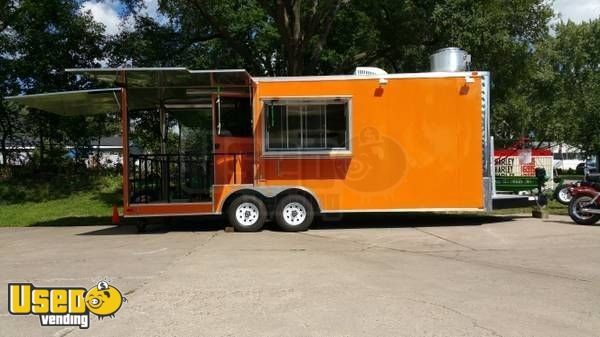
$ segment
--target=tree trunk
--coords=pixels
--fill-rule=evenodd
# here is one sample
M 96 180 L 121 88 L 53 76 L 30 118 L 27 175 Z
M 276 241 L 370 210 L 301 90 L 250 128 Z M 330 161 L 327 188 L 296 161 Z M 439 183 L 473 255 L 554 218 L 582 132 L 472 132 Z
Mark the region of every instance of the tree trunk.
M 332 26 L 334 19 L 343 4 L 347 4 L 350 0 L 331 0 L 327 1 L 311 0 L 277 0 L 275 4 L 266 0 L 260 0 L 260 4 L 273 18 L 282 40 L 282 44 L 286 57 L 287 75 L 292 76 L 315 72 L 318 63 Z M 309 1 L 308 10 L 302 6 L 304 1 Z

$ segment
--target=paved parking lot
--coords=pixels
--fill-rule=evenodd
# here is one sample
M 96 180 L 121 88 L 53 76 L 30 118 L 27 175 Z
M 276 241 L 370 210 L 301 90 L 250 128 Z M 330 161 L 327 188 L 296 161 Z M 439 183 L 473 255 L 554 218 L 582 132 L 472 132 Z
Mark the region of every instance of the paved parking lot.
M 189 220 L 168 228 L 156 226 L 147 234 L 136 234 L 133 227 L 66 227 L 0 228 L 0 336 L 409 336 L 600 336 L 600 227 L 573 225 L 567 217 L 554 217 L 545 221 L 523 217 L 401 216 L 378 215 L 350 217 L 318 224 L 315 229 L 304 233 L 284 233 L 268 229 L 258 233 L 225 233 L 220 221 Z M 28 281 L 37 286 L 80 286 L 88 288 L 106 277 L 129 298 L 114 318 L 92 319 L 89 329 L 42 327 L 35 316 L 10 316 L 7 311 L 7 283 Z

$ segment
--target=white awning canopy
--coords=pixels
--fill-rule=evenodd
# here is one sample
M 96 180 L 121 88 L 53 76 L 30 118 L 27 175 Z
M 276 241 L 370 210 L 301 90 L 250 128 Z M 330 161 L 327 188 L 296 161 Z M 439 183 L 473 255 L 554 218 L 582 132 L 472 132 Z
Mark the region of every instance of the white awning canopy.
M 32 108 L 61 115 L 70 116 L 85 115 L 104 114 L 118 111 L 120 107 L 119 97 L 121 88 L 112 88 L 110 89 L 101 89 L 61 92 L 8 97 L 4 97 L 8 101 L 10 101 Z
M 81 74 L 85 76 L 107 84 L 121 87 L 134 88 L 214 88 L 246 87 L 251 84 L 251 77 L 246 70 L 242 69 L 202 70 L 190 70 L 185 68 L 84 68 L 82 69 L 66 69 L 66 72 Z
M 95 80 L 116 87 L 108 89 L 98 89 L 6 97 L 5 99 L 28 107 L 66 116 L 103 114 L 120 111 L 121 88 L 127 88 L 127 103 L 128 110 L 153 110 L 161 106 L 166 106 L 174 104 L 196 106 L 200 104 L 211 104 L 211 98 L 212 94 L 233 93 L 242 93 L 249 94 L 252 79 L 246 71 L 241 69 L 223 70 L 189 70 L 185 68 L 100 68 L 96 69 L 66 69 L 67 72 L 80 74 Z

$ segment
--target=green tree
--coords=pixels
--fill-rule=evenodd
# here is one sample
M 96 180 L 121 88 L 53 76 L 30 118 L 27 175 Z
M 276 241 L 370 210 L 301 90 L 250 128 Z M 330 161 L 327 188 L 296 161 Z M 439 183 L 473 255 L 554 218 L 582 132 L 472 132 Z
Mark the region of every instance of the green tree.
M 80 77 L 65 73 L 63 69 L 73 67 L 90 67 L 99 66 L 99 62 L 103 57 L 104 29 L 101 25 L 94 22 L 90 14 L 81 12 L 80 1 L 72 0 L 49 0 L 43 1 L 24 0 L 10 2 L 4 7 L 10 9 L 0 15 L 0 42 L 2 49 L 0 53 L 0 73 L 3 85 L 0 95 L 12 95 L 22 93 L 50 92 L 69 89 L 73 90 L 89 87 L 91 83 Z M 40 111 L 31 110 L 22 118 L 15 114 L 14 110 L 8 109 L 5 103 L 0 108 L 0 120 L 20 122 L 29 141 L 35 140 L 42 162 L 47 153 L 61 152 L 53 150 L 63 149 L 66 142 L 81 144 L 89 141 L 98 129 L 87 128 L 84 117 L 67 119 Z M 15 127 L 2 127 L 0 139 L 14 137 Z
M 525 99 L 529 93 L 529 84 L 536 68 L 533 46 L 545 40 L 549 35 L 548 23 L 554 15 L 549 2 L 542 0 L 491 0 L 487 1 L 467 0 L 381 0 L 375 1 L 355 0 L 347 10 L 340 12 L 334 24 L 333 38 L 329 44 L 320 68 L 326 72 L 349 72 L 355 67 L 361 65 L 371 65 L 395 72 L 429 71 L 429 55 L 439 48 L 454 46 L 467 50 L 473 57 L 472 69 L 491 71 L 493 84 L 492 99 L 493 127 L 498 138 L 516 138 L 528 131 L 528 124 L 533 113 Z
M 42 3 L 26 0 L 9 2 L 0 16 L 0 27 L 10 27 L 11 34 L 0 34 L 9 40 L 4 45 L 9 49 L 5 78 L 25 93 L 87 87 L 89 83 L 60 72 L 65 67 L 97 66 L 97 60 L 107 56 L 110 64 L 115 66 L 130 62 L 137 66 L 187 66 L 193 68 L 245 68 L 255 75 L 288 75 L 350 73 L 356 66 L 367 65 L 378 66 L 392 72 L 429 71 L 429 54 L 442 47 L 458 46 L 473 54 L 473 69 L 491 71 L 493 80 L 492 103 L 494 134 L 500 139 L 514 139 L 533 133 L 538 140 L 553 140 L 566 134 L 558 118 L 558 100 L 574 94 L 563 88 L 554 99 L 548 93 L 561 85 L 550 59 L 557 57 L 554 44 L 558 43 L 549 34 L 549 21 L 553 15 L 550 2 L 543 0 L 285 0 L 159 0 L 160 9 L 165 21 L 140 15 L 141 0 L 123 0 L 134 17 L 134 29 L 125 31 L 111 38 L 103 54 L 102 27 L 92 21 L 90 16 L 79 13 L 79 0 L 49 0 Z M 31 132 L 42 139 L 71 137 L 52 128 L 53 117 L 36 118 L 39 112 L 33 112 L 27 119 Z M 69 132 L 84 131 L 65 127 Z
M 561 22 L 554 27 L 555 34 L 537 46 L 537 70 L 531 88 L 532 93 L 530 104 L 535 112 L 533 116 L 533 123 L 538 126 L 537 130 L 541 137 L 550 140 L 562 141 L 578 147 L 590 154 L 600 154 L 600 17 L 598 19 L 578 24 L 571 22 Z
M 19 140 L 19 135 L 22 130 L 22 122 L 19 113 L 20 109 L 13 104 L 0 100 L 0 154 L 2 158 L 0 165 L 5 166 L 8 164 L 11 159 L 15 159 L 15 154 L 8 145 L 17 143 Z
M 277 33 L 265 12 L 253 1 L 197 0 L 160 0 L 160 11 L 168 18 L 167 22 L 159 22 L 155 19 L 139 14 L 138 9 L 144 4 L 138 0 L 125 0 L 135 17 L 135 30 L 125 31 L 110 40 L 109 51 L 111 55 L 111 64 L 120 64 L 130 61 L 136 66 L 161 66 L 174 65 L 195 68 L 235 68 L 244 67 L 254 74 L 267 74 L 283 73 L 278 67 L 279 55 L 277 41 Z
M 9 142 L 13 143 L 16 139 L 19 130 L 21 126 L 17 107 L 2 100 L 2 97 L 8 93 L 13 92 L 15 88 L 15 83 L 11 79 L 12 70 L 10 62 L 7 59 L 6 52 L 11 46 L 12 41 L 6 31 L 12 18 L 14 17 L 15 9 L 15 1 L 4 1 L 0 2 L 0 93 L 0 153 L 2 157 L 0 165 L 5 166 L 12 154 L 8 147 Z
M 317 73 L 320 60 L 328 42 L 334 21 L 338 13 L 348 6 L 350 0 L 279 0 L 275 1 L 261 0 L 160 0 L 161 10 L 170 20 L 166 25 L 161 25 L 148 18 L 136 19 L 136 32 L 126 32 L 116 39 L 116 44 L 121 50 L 146 50 L 150 56 L 159 53 L 163 56 L 189 54 L 183 65 L 217 68 L 234 67 L 244 67 L 256 75 L 299 75 Z M 158 64 L 173 58 L 148 58 L 136 60 L 138 54 L 130 53 L 132 59 L 146 66 L 148 61 Z M 169 52 L 162 48 L 155 48 L 160 41 L 172 47 Z M 142 3 L 138 0 L 129 0 L 128 2 L 134 9 Z
M 149 18 L 138 19 L 135 32 L 124 33 L 120 40 L 121 62 L 130 55 L 136 65 L 183 65 L 201 68 L 244 67 L 254 74 L 287 75 L 349 73 L 357 66 L 366 65 L 378 66 L 391 72 L 429 71 L 429 55 L 439 48 L 450 46 L 462 47 L 473 55 L 473 69 L 491 71 L 493 83 L 492 97 L 493 129 L 497 138 L 513 140 L 537 130 L 532 126 L 536 117 L 528 98 L 531 93 L 531 83 L 536 70 L 535 46 L 549 37 L 549 22 L 553 16 L 551 4 L 544 0 L 355 0 L 351 1 L 283 0 L 226 1 L 222 0 L 161 0 L 161 11 L 168 18 L 168 22 L 161 24 Z

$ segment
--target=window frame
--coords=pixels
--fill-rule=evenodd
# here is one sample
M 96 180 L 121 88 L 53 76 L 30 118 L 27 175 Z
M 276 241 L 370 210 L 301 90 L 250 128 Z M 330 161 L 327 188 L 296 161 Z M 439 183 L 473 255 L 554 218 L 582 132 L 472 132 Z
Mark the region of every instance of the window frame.
M 263 155 L 268 157 L 289 156 L 352 156 L 352 125 L 353 97 L 350 95 L 337 95 L 335 96 L 288 96 L 266 97 L 261 97 L 262 125 L 262 151 Z M 346 131 L 347 141 L 346 147 L 342 148 L 316 149 L 292 149 L 276 150 L 268 148 L 269 138 L 267 127 L 267 108 L 272 102 L 283 101 L 287 101 L 300 103 L 305 102 L 309 104 L 317 105 L 338 100 L 343 100 L 347 106 Z

